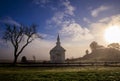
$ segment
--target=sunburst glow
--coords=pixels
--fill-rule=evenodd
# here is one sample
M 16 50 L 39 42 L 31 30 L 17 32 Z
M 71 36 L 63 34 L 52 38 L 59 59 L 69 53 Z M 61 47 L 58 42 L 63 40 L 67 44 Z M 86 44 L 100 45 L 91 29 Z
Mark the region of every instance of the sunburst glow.
M 116 42 L 114 43 L 119 43 L 120 41 L 120 26 L 112 26 L 110 27 L 105 30 L 104 37 L 107 42 L 111 43 Z

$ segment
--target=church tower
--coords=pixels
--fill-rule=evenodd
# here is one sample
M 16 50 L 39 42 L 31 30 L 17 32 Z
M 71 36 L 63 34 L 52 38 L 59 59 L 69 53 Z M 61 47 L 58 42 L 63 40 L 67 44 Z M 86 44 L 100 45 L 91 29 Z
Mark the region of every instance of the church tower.
M 56 45 L 53 49 L 50 50 L 50 59 L 51 63 L 64 63 L 65 61 L 65 49 L 61 46 L 59 34 L 58 35 Z

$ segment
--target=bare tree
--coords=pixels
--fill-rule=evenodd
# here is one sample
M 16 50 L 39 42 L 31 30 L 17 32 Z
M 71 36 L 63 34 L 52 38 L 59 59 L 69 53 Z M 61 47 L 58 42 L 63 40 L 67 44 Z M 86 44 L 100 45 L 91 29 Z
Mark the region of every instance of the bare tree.
M 15 65 L 17 62 L 18 56 L 20 55 L 27 45 L 31 43 L 34 39 L 39 37 L 40 39 L 41 37 L 37 35 L 36 26 L 37 25 L 25 26 L 22 25 L 19 27 L 15 25 L 8 25 L 7 23 L 6 27 L 6 30 L 4 31 L 3 38 L 4 40 L 9 41 L 11 42 L 14 48 L 14 54 L 13 52 L 14 56 L 14 59 L 13 64 Z

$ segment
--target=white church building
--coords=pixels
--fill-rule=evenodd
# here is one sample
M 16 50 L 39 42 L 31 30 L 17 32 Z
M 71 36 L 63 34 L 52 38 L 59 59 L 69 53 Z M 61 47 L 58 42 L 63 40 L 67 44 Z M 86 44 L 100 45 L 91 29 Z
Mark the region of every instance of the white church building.
M 50 59 L 51 63 L 64 63 L 65 61 L 65 52 L 66 50 L 61 46 L 60 39 L 59 35 L 58 34 L 56 45 L 53 49 L 50 50 Z

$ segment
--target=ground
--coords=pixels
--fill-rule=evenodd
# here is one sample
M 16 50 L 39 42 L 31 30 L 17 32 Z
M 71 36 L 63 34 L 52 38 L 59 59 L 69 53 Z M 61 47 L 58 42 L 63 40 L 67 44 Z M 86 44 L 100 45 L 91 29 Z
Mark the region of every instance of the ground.
M 106 67 L 93 66 L 89 67 L 0 67 L 0 81 L 119 81 L 120 79 L 120 68 L 118 67 Z

